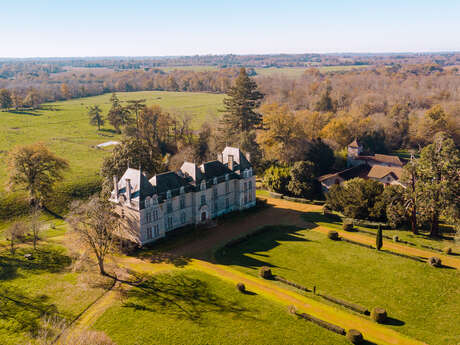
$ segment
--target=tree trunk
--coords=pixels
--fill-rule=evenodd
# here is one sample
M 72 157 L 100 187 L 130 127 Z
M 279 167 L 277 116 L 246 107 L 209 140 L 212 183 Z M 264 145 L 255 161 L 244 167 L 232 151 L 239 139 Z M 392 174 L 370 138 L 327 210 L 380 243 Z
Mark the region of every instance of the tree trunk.
M 33 245 L 34 251 L 36 251 L 37 237 L 37 236 L 34 232 L 33 241 Z
M 416 211 L 416 207 L 414 206 L 411 213 L 410 219 L 412 232 L 415 234 L 418 234 L 417 221 Z
M 99 270 L 100 270 L 100 274 L 104 276 L 107 276 L 107 273 L 105 271 L 103 259 L 99 258 L 97 258 L 98 262 Z
M 430 229 L 430 236 L 433 237 L 438 237 L 439 235 L 439 216 L 437 212 L 435 212 L 432 217 Z

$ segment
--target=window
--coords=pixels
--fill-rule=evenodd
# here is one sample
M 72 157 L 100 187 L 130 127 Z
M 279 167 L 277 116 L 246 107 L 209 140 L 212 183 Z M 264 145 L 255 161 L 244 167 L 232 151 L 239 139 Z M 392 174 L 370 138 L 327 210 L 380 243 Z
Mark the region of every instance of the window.
M 148 240 L 152 239 L 152 229 L 151 227 L 147 227 L 146 235 Z
M 246 204 L 248 201 L 247 195 L 245 192 L 244 197 L 244 203 Z
M 185 197 L 181 197 L 180 202 L 180 209 L 184 209 L 185 207 Z
M 229 179 L 229 175 L 227 172 L 225 175 L 225 180 L 228 181 Z
M 185 212 L 182 212 L 181 215 L 181 224 L 185 224 L 186 220 L 186 216 Z
M 184 186 L 180 187 L 180 194 L 184 194 L 185 190 Z
M 153 221 L 158 221 L 159 217 L 158 216 L 158 209 L 155 209 L 153 212 Z
M 229 206 L 229 198 L 226 198 L 225 204 L 226 202 L 226 207 L 228 210 Z
M 146 215 L 146 223 L 151 223 L 151 212 L 147 212 Z
M 214 177 L 213 180 L 213 184 L 216 185 L 217 183 L 217 177 Z
M 218 210 L 218 204 L 216 200 L 214 203 L 214 212 L 217 212 Z
M 168 217 L 168 224 L 167 222 L 168 229 L 172 229 L 173 223 L 173 219 L 172 217 Z
M 205 205 L 206 203 L 206 196 L 207 195 L 203 194 L 201 196 L 201 206 Z
M 248 187 L 249 191 L 252 191 L 252 181 L 249 181 L 248 183 Z
M 217 187 L 214 187 L 213 190 L 213 195 L 214 199 L 217 199 L 218 195 L 218 192 Z
M 171 192 L 169 189 L 166 194 L 167 199 L 170 199 L 171 197 Z
M 206 189 L 206 182 L 204 179 L 201 183 L 200 189 L 203 191 Z
M 169 202 L 167 204 L 167 212 L 168 214 L 172 213 L 173 209 L 172 204 L 173 203 Z
M 244 182 L 244 191 L 247 191 L 247 182 Z
M 225 185 L 225 192 L 228 193 L 229 193 L 229 182 L 227 181 Z
M 153 230 L 154 228 L 154 235 L 155 237 L 159 237 L 160 234 L 159 229 L 159 225 L 154 225 Z
M 250 203 L 252 200 L 252 191 L 249 191 L 248 194 L 248 199 Z

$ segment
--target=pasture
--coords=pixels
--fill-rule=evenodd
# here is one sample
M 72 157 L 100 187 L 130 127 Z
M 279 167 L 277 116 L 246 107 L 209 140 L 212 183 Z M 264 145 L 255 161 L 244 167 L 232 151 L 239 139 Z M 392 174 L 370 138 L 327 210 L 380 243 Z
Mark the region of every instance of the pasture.
M 365 306 L 370 310 L 374 307 L 384 307 L 391 318 L 388 326 L 401 333 L 430 344 L 448 345 L 460 342 L 460 316 L 456 311 L 460 302 L 460 276 L 458 270 L 446 268 L 434 268 L 426 264 L 340 241 L 329 240 L 324 234 L 295 227 L 275 226 L 269 231 L 255 236 L 242 243 L 217 254 L 218 263 L 229 265 L 243 272 L 256 276 L 261 266 L 269 266 L 275 274 L 312 289 L 314 285 L 318 292 Z M 309 293 L 308 295 L 327 303 L 324 299 Z

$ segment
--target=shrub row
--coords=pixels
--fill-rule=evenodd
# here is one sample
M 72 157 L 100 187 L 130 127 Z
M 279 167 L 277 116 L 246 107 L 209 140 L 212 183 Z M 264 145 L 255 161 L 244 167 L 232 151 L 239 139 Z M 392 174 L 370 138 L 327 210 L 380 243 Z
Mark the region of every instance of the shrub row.
M 341 335 L 345 335 L 346 333 L 345 329 L 333 324 L 314 317 L 308 314 L 304 313 L 300 314 L 296 314 L 298 315 L 305 319 L 314 323 L 324 328 L 334 332 Z
M 320 205 L 324 205 L 326 201 L 322 200 L 312 200 L 301 198 L 287 196 L 279 193 L 269 191 L 269 196 L 273 198 L 279 199 L 283 199 L 288 201 L 302 203 L 307 204 Z
M 294 287 L 300 290 L 307 291 L 305 292 L 310 292 L 311 290 L 306 287 L 303 286 L 296 283 L 290 281 L 282 277 L 275 275 L 273 278 L 276 280 L 286 284 Z
M 438 252 L 443 253 L 443 250 L 433 247 L 421 244 L 420 246 L 423 248 Z
M 366 315 L 370 315 L 370 313 L 368 309 L 360 305 L 354 303 L 348 302 L 338 298 L 324 294 L 322 294 L 318 293 L 318 295 L 325 299 L 329 301 L 343 306 L 356 312 Z
M 366 220 L 358 219 L 352 219 L 353 224 L 356 226 L 361 226 L 376 229 L 378 229 L 379 224 L 380 225 L 382 229 L 390 229 L 391 227 L 386 223 L 374 222 Z
M 366 244 L 359 242 L 344 238 L 342 238 L 342 242 L 343 241 L 353 244 L 357 245 L 371 249 L 373 249 L 375 248 L 371 245 Z

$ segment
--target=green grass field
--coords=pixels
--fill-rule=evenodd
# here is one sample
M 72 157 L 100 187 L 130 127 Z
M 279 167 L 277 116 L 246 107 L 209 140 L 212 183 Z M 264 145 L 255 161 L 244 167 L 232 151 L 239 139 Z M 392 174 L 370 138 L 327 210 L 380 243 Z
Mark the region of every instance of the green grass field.
M 99 133 L 96 127 L 89 124 L 87 113 L 87 107 L 91 105 L 99 105 L 105 115 L 110 107 L 110 93 L 100 96 L 77 99 L 44 105 L 56 110 L 26 111 L 22 113 L 0 112 L 2 119 L 0 126 L 0 159 L 4 160 L 8 151 L 14 146 L 42 141 L 55 153 L 69 160 L 70 170 L 66 175 L 70 177 L 90 176 L 99 171 L 102 160 L 111 150 L 111 146 L 101 149 L 96 147 L 98 144 L 113 140 L 117 140 L 121 137 L 113 133 L 112 128 L 107 122 Z M 201 93 L 155 92 L 134 92 L 130 93 L 118 93 L 119 98 L 123 101 L 134 99 L 146 99 L 147 104 L 157 104 L 172 113 L 189 113 L 193 118 L 193 125 L 198 126 L 208 118 L 216 118 L 218 110 L 221 106 L 224 95 Z M 0 167 L 0 183 L 5 181 L 6 167 L 3 163 Z
M 64 319 L 68 322 L 72 320 L 104 292 L 104 287 L 111 282 L 102 280 L 96 275 L 88 273 L 81 273 L 75 272 L 70 268 L 71 260 L 65 248 L 50 241 L 39 246 L 37 252 L 33 252 L 31 245 L 21 245 L 14 257 L 10 253 L 8 247 L 0 243 L 0 308 L 1 312 L 0 325 L 0 344 L 5 345 L 30 344 L 41 323 L 41 318 L 46 314 L 57 316 Z M 33 253 L 35 260 L 30 260 L 24 258 L 24 253 Z M 54 234 L 48 233 L 49 237 Z
M 105 332 L 118 344 L 128 345 L 147 344 L 169 344 L 173 345 L 194 344 L 223 344 L 316 344 L 347 344 L 345 337 L 333 333 L 313 324 L 290 315 L 285 307 L 255 294 L 242 294 L 231 284 L 197 271 L 186 269 L 156 276 L 147 285 L 145 289 L 133 289 L 128 292 L 129 297 L 122 302 L 118 302 L 107 310 L 96 322 L 95 328 Z
M 457 310 L 460 303 L 460 275 L 457 270 L 445 268 L 436 269 L 426 264 L 346 243 L 331 241 L 324 234 L 290 227 L 274 227 L 271 231 L 258 235 L 235 247 L 226 250 L 226 255 L 217 254 L 219 263 L 232 266 L 246 273 L 257 275 L 259 266 L 271 266 L 274 273 L 310 288 L 314 286 L 321 292 L 352 302 L 360 304 L 370 309 L 377 306 L 384 307 L 392 319 L 389 327 L 417 339 L 433 344 L 442 345 L 457 344 L 460 340 L 460 315 Z

